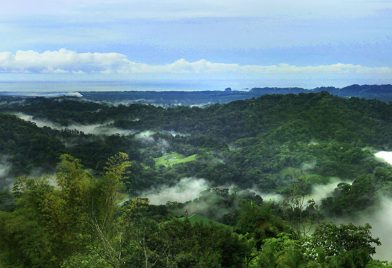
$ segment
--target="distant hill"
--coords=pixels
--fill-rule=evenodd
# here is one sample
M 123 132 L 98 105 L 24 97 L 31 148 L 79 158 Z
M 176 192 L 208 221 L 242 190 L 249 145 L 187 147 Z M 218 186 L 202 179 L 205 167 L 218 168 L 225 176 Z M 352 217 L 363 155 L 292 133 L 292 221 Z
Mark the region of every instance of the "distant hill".
M 392 101 L 392 85 L 389 84 L 385 85 L 355 85 L 348 86 L 343 88 L 327 87 L 320 87 L 308 90 L 306 89 L 294 87 L 295 88 L 254 88 L 250 90 L 249 94 L 256 94 L 260 96 L 268 94 L 291 94 L 310 93 L 327 92 L 333 95 L 344 97 L 356 97 L 368 99 L 376 99 L 384 101 Z
M 98 102 L 109 102 L 119 104 L 135 103 L 159 105 L 164 106 L 203 106 L 218 103 L 228 103 L 233 101 L 251 99 L 266 95 L 285 94 L 298 94 L 328 92 L 329 94 L 342 97 L 356 97 L 368 99 L 375 99 L 387 102 L 392 101 L 392 85 L 388 84 L 384 85 L 351 85 L 343 88 L 329 87 L 319 87 L 311 89 L 307 89 L 296 87 L 281 88 L 273 87 L 256 87 L 249 90 L 233 90 L 229 87 L 224 90 L 198 91 L 91 91 L 69 92 L 36 92 L 32 93 L 26 92 L 0 92 L 0 97 L 3 102 L 21 101 L 26 98 L 41 97 L 51 98 L 62 97 L 66 97 L 75 98 Z
M 392 100 L 392 85 L 388 84 L 389 85 L 352 85 L 341 89 L 337 91 L 337 95 L 342 96 L 349 96 L 366 98 L 371 99 L 388 100 L 388 101 Z
M 387 85 L 353 85 L 342 88 L 328 87 L 320 87 L 312 89 L 305 89 L 296 87 L 286 88 L 275 88 L 271 87 L 257 88 L 253 88 L 248 91 L 236 91 L 229 88 L 224 91 L 134 91 L 112 92 L 81 92 L 82 98 L 95 101 L 118 102 L 146 103 L 162 105 L 204 105 L 216 103 L 228 103 L 237 100 L 242 100 L 273 94 L 291 94 L 312 93 L 327 92 L 333 95 L 344 97 L 356 97 L 368 99 L 375 99 L 385 101 L 392 101 L 392 85 Z

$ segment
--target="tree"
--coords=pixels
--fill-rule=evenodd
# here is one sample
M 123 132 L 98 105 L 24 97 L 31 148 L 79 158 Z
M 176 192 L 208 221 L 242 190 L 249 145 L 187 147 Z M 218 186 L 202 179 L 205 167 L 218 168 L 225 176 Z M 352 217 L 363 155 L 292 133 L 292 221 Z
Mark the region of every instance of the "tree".
M 266 239 L 263 247 L 259 255 L 252 263 L 252 267 L 272 268 L 279 267 L 289 267 L 291 268 L 300 267 L 300 265 L 306 262 L 302 253 L 300 245 L 298 240 L 291 239 L 289 235 L 282 233 L 275 238 Z
M 84 169 L 79 160 L 69 155 L 62 155 L 55 176 L 45 177 L 35 179 L 22 177 L 15 182 L 13 189 L 13 194 L 16 200 L 15 209 L 10 212 L 0 212 L 0 250 L 7 265 L 16 266 L 20 265 L 28 267 L 57 267 L 71 258 L 75 259 L 77 255 L 83 254 L 87 256 L 96 255 L 100 257 L 102 263 L 112 264 L 112 255 L 98 255 L 107 249 L 108 245 L 116 244 L 118 237 L 116 226 L 117 194 L 120 188 L 122 177 L 130 164 L 125 154 L 121 153 L 109 159 L 105 173 L 100 177 L 94 177 Z M 113 267 L 119 267 L 114 262 Z
M 370 232 L 371 226 L 367 224 L 363 226 L 356 226 L 352 224 L 343 225 L 325 224 L 320 224 L 316 229 L 311 238 L 303 243 L 305 250 L 305 255 L 312 259 L 317 260 L 322 263 L 328 263 L 343 267 L 343 263 L 349 267 L 365 267 L 368 262 L 372 259 L 371 257 L 375 252 L 375 245 L 381 245 L 381 244 L 378 238 L 373 238 Z

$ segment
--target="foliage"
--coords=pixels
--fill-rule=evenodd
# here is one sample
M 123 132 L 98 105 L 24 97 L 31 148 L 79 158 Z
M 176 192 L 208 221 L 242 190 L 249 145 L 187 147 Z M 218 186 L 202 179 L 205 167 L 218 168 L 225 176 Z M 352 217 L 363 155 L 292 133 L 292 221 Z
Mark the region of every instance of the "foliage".
M 375 254 L 375 245 L 379 245 L 381 244 L 378 238 L 373 238 L 370 233 L 371 225 L 360 226 L 356 226 L 352 224 L 338 226 L 333 224 L 320 224 L 316 229 L 311 238 L 306 240 L 303 244 L 305 251 L 305 255 L 309 258 L 324 263 L 335 264 L 339 267 L 349 265 L 349 267 L 365 267 L 371 259 L 371 255 Z
M 171 167 L 174 165 L 186 163 L 193 161 L 194 161 L 197 159 L 197 155 L 196 154 L 188 156 L 187 157 L 177 153 L 167 153 L 160 157 L 154 159 L 155 161 L 155 165 L 158 167 L 162 166 L 165 167 Z
M 103 234 L 106 238 L 111 235 L 109 231 L 114 229 L 112 221 L 116 210 L 116 201 L 114 197 L 118 190 L 118 183 L 129 164 L 125 155 L 121 153 L 108 160 L 107 171 L 102 178 L 96 179 L 88 172 L 84 170 L 79 160 L 69 155 L 62 155 L 55 177 L 33 179 L 22 177 L 15 182 L 13 189 L 13 193 L 16 199 L 16 205 L 15 210 L 8 212 L 1 212 L 0 217 L 0 247 L 6 261 L 11 266 L 23 265 L 29 267 L 56 267 L 75 253 L 81 254 L 95 241 L 99 244 Z
M 343 225 L 338 226 L 331 224 L 321 224 L 316 229 L 312 236 L 297 240 L 286 234 L 279 234 L 277 237 L 266 239 L 262 249 L 259 254 L 251 263 L 256 267 L 351 267 L 378 267 L 382 263 L 371 262 L 371 256 L 376 252 L 373 244 L 380 245 L 379 240 L 374 238 L 370 235 L 370 226 L 366 225 L 365 226 Z
M 137 104 L 115 106 L 66 98 L 32 98 L 19 102 L 8 102 L 1 104 L 0 125 L 0 164 L 7 163 L 11 167 L 0 175 L 0 264 L 6 267 L 366 267 L 389 267 L 371 258 L 379 241 L 371 236 L 369 226 L 319 224 L 326 217 L 349 216 L 377 205 L 379 194 L 392 194 L 392 167 L 376 160 L 373 155 L 376 150 L 390 150 L 392 146 L 392 104 L 355 98 L 343 99 L 325 93 L 291 95 L 271 95 L 256 99 L 213 105 L 204 108 L 179 106 L 168 108 Z M 184 177 L 206 178 L 212 188 L 202 193 L 196 200 L 184 204 L 152 205 L 147 200 L 134 197 L 148 188 L 174 184 Z M 67 126 L 74 124 L 101 124 L 135 132 L 129 135 L 87 135 L 79 131 L 42 128 L 19 119 L 8 112 L 23 112 L 36 118 Z M 329 184 L 332 176 L 343 181 L 321 204 L 312 201 L 306 203 L 305 196 L 311 194 L 315 186 Z M 258 193 L 279 193 L 286 202 L 278 203 L 265 202 Z M 205 207 L 189 217 L 182 215 L 187 207 Z M 155 133 L 147 140 L 141 140 L 138 132 L 151 131 Z M 13 192 L 7 191 L 8 181 L 13 181 Z M 311 226 L 314 230 L 313 235 L 302 230 Z M 226 190 L 222 185 L 236 185 Z

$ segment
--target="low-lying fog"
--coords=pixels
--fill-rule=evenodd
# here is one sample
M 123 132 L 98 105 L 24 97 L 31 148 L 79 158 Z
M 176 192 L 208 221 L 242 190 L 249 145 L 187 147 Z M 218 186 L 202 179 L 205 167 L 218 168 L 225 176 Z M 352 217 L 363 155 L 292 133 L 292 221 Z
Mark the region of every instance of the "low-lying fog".
M 155 188 L 143 193 L 142 196 L 149 198 L 151 203 L 156 205 L 161 204 L 165 204 L 170 201 L 183 202 L 194 200 L 199 197 L 201 192 L 208 189 L 210 187 L 209 182 L 203 179 L 190 177 L 181 179 L 177 184 L 170 186 L 165 185 Z M 313 199 L 316 203 L 320 204 L 321 200 L 329 196 L 334 190 L 338 184 L 343 181 L 336 178 L 332 178 L 330 183 L 323 185 L 316 185 L 314 186 L 310 195 L 305 196 L 305 200 Z M 267 201 L 279 202 L 285 200 L 282 195 L 274 193 L 263 192 L 255 188 L 248 189 L 244 189 L 240 191 L 250 191 L 260 196 Z M 238 188 L 232 185 L 227 187 L 227 188 L 231 189 Z
M 104 135 L 108 136 L 113 135 L 120 135 L 124 136 L 134 134 L 135 132 L 131 130 L 120 129 L 109 125 L 113 122 L 108 122 L 105 124 L 90 124 L 86 125 L 78 124 L 73 124 L 65 126 L 46 120 L 34 118 L 33 116 L 22 113 L 15 113 L 14 115 L 23 120 L 34 123 L 40 128 L 47 127 L 57 130 L 76 130 L 82 132 L 86 134 L 97 135 Z
M 353 221 L 354 224 L 364 224 L 369 223 L 372 227 L 372 232 L 373 236 L 378 237 L 383 245 L 377 247 L 375 257 L 378 259 L 391 261 L 392 259 L 392 211 L 392 198 L 381 197 L 381 204 L 379 208 L 371 213 L 367 215 L 363 215 L 358 219 Z
M 1 155 L 0 158 L 0 189 L 8 185 L 10 180 L 7 177 L 11 169 L 11 165 L 8 161 L 8 157 L 3 155 Z
M 355 224 L 364 224 L 369 223 L 372 227 L 372 232 L 374 236 L 379 238 L 382 243 L 377 249 L 376 258 L 383 260 L 392 260 L 392 198 L 382 197 L 380 199 L 381 203 L 379 207 L 371 213 L 364 214 L 354 220 L 350 219 L 337 219 L 337 223 L 348 222 L 352 222 Z M 144 193 L 143 196 L 149 198 L 152 204 L 164 204 L 170 201 L 184 202 L 193 200 L 199 197 L 201 192 L 209 188 L 209 184 L 206 180 L 197 178 L 185 178 L 173 186 L 164 186 L 156 188 Z M 313 199 L 316 203 L 320 204 L 321 200 L 331 195 L 339 183 L 344 182 L 337 178 L 332 178 L 328 184 L 313 186 L 312 193 L 304 198 L 307 200 Z M 260 195 L 265 200 L 279 202 L 285 199 L 281 195 L 273 193 L 266 193 L 254 188 L 248 190 Z M 375 154 L 376 158 L 389 164 L 392 165 L 392 152 L 381 151 Z
M 380 151 L 376 153 L 375 154 L 376 158 L 380 159 L 391 165 L 392 165 L 392 152 L 384 151 Z
M 140 132 L 135 135 L 135 138 L 143 142 L 150 143 L 154 142 L 154 138 L 153 136 L 157 134 L 161 134 L 173 137 L 186 137 L 190 136 L 190 134 L 178 132 L 174 130 L 162 130 L 158 131 L 150 130 L 145 130 Z
M 383 196 L 385 197 L 380 197 L 380 206 L 376 209 L 372 210 L 372 212 L 368 214 L 361 215 L 359 219 L 352 221 L 356 224 L 362 224 L 369 223 L 372 227 L 372 234 L 380 239 L 382 245 L 376 249 L 375 257 L 382 260 L 386 260 L 391 261 L 392 259 L 392 208 L 392 198 Z M 383 161 L 392 166 L 392 152 L 384 151 L 380 151 L 375 153 L 375 157 L 381 161 Z
M 172 201 L 179 202 L 183 203 L 188 201 L 193 200 L 199 197 L 201 192 L 206 190 L 210 187 L 207 181 L 203 179 L 190 177 L 181 179 L 176 185 L 170 186 L 164 185 L 158 188 L 153 189 L 142 194 L 143 197 L 147 197 L 150 201 L 150 203 L 156 205 L 165 204 Z
M 370 224 L 372 227 L 371 231 L 373 236 L 380 238 L 381 246 L 376 247 L 376 253 L 374 257 L 377 259 L 383 260 L 392 261 L 392 209 L 392 199 L 385 197 L 381 197 L 379 206 L 371 212 L 361 214 L 358 218 L 352 219 L 348 218 L 344 218 L 336 219 L 336 223 L 352 223 L 358 225 Z
M 162 130 L 157 132 L 152 130 L 147 130 L 139 132 L 132 130 L 121 129 L 110 125 L 114 122 L 107 122 L 103 124 L 86 124 L 88 125 L 74 123 L 67 126 L 60 125 L 60 124 L 43 119 L 35 118 L 30 115 L 22 113 L 14 113 L 12 114 L 23 120 L 34 123 L 38 128 L 48 127 L 55 130 L 74 130 L 82 132 L 89 135 L 105 135 L 103 136 L 117 135 L 126 136 L 136 134 L 135 137 L 136 139 L 145 143 L 163 142 L 164 144 L 165 140 L 163 139 L 154 140 L 154 135 L 159 133 L 160 134 L 169 135 L 173 137 L 186 137 L 190 135 L 172 130 Z M 165 146 L 165 144 L 162 145 Z
M 5 157 L 0 157 L 0 178 L 3 178 L 7 176 L 9 172 L 11 167 L 9 163 L 8 162 Z

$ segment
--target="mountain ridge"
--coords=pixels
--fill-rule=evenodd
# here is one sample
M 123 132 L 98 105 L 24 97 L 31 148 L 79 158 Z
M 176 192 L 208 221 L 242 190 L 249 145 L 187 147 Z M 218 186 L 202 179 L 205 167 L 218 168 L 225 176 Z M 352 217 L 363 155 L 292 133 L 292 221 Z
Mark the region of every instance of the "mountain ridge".
M 392 84 L 376 85 L 362 85 L 354 84 L 343 88 L 329 87 L 319 87 L 311 89 L 306 89 L 298 87 L 279 88 L 277 87 L 255 87 L 247 91 L 233 90 L 229 88 L 223 91 L 218 90 L 206 91 L 123 91 L 103 92 L 93 91 L 85 92 L 81 91 L 82 98 L 95 101 L 101 101 L 134 102 L 169 105 L 202 105 L 214 103 L 228 103 L 233 101 L 254 98 L 266 95 L 275 94 L 300 94 L 326 92 L 341 97 L 356 97 L 368 99 L 375 99 L 383 101 L 392 101 Z

